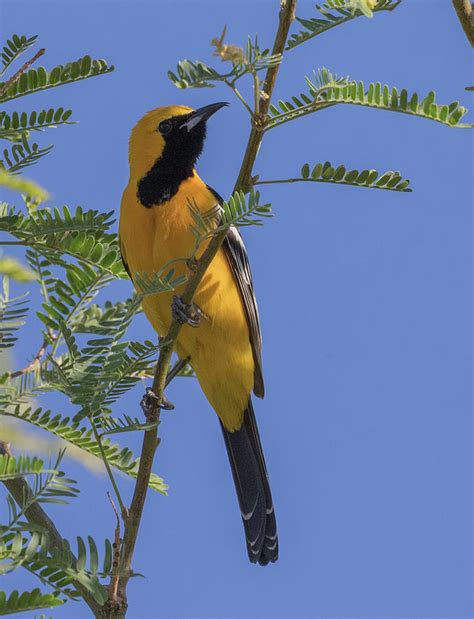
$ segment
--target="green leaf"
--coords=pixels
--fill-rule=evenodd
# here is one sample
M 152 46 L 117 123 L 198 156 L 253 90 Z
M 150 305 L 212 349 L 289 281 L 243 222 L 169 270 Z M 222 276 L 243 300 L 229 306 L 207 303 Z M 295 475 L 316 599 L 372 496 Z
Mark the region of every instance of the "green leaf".
M 4 396 L 2 405 L 7 412 L 1 413 L 21 419 L 53 434 L 89 453 L 102 459 L 99 443 L 94 439 L 92 430 L 80 425 L 79 421 L 71 421 L 69 417 L 53 416 L 50 410 L 44 411 L 40 408 L 34 409 L 9 403 Z M 102 444 L 108 460 L 111 466 L 134 478 L 138 475 L 139 459 L 134 460 L 132 452 L 127 448 L 123 448 L 107 439 L 102 439 Z M 160 477 L 152 473 L 149 483 L 149 488 L 166 495 L 167 486 Z
M 0 592 L 0 616 L 4 616 L 21 612 L 32 611 L 47 608 L 53 608 L 64 604 L 65 600 L 58 597 L 59 593 L 43 593 L 37 588 L 30 591 L 26 591 L 20 594 L 16 589 L 7 597 L 4 592 Z
M 97 76 L 109 73 L 114 70 L 113 65 L 109 65 L 104 59 L 89 60 L 89 56 L 84 56 L 76 61 L 57 66 L 48 72 L 42 67 L 29 69 L 28 72 L 23 74 L 19 80 L 11 84 L 4 94 L 0 96 L 0 102 L 6 102 L 34 92 L 37 92 L 75 82 Z M 88 71 L 84 70 L 89 67 Z
M 56 469 L 44 469 L 44 461 L 36 457 L 20 456 L 16 458 L 12 456 L 0 454 L 0 481 L 3 481 L 11 479 L 17 479 L 29 475 L 36 475 L 48 473 L 56 473 Z
M 420 104 L 418 94 L 414 93 L 409 97 L 406 89 L 399 90 L 395 87 L 374 83 L 370 83 L 367 88 L 362 82 L 351 81 L 347 78 L 338 78 L 334 76 L 326 69 L 319 69 L 315 80 L 306 79 L 310 94 L 304 99 L 305 103 L 298 107 L 289 108 L 285 102 L 280 102 L 280 110 L 271 109 L 265 127 L 265 131 L 294 119 L 340 104 L 347 104 L 398 112 L 432 120 L 448 126 L 454 126 L 464 128 L 471 127 L 471 125 L 458 123 L 467 112 L 467 110 L 457 102 L 453 102 L 449 106 L 435 104 L 435 91 L 430 91 Z
M 175 269 L 170 269 L 165 276 L 161 272 L 157 273 L 137 272 L 133 274 L 133 280 L 135 286 L 142 297 L 151 294 L 158 294 L 175 290 L 178 287 L 185 283 L 186 279 L 186 276 L 175 276 Z
M 63 207 L 63 211 L 42 208 L 30 213 L 28 217 L 5 204 L 0 204 L 0 231 L 6 231 L 56 264 L 66 267 L 69 263 L 61 258 L 65 255 L 76 258 L 80 263 L 88 265 L 96 269 L 105 271 L 114 277 L 127 278 L 120 256 L 117 237 L 107 232 L 113 222 L 111 220 L 113 213 L 100 213 L 93 210 L 84 212 L 80 206 L 72 213 L 67 207 Z
M 199 248 L 200 244 L 207 239 L 211 238 L 222 231 L 234 226 L 262 225 L 262 219 L 267 218 L 272 216 L 270 203 L 260 204 L 260 193 L 251 191 L 247 196 L 241 191 L 237 191 L 232 195 L 228 201 L 224 201 L 221 205 L 218 203 L 206 211 L 201 211 L 198 204 L 194 201 L 188 201 L 188 206 L 193 222 L 190 227 L 195 237 L 195 252 Z
M 17 339 L 14 333 L 24 324 L 24 319 L 28 310 L 28 305 L 25 299 L 26 294 L 16 297 L 10 297 L 9 290 L 9 283 L 8 278 L 4 278 L 3 283 L 3 290 L 0 294 L 0 349 L 9 348 L 13 346 Z
M 55 128 L 61 125 L 75 124 L 74 121 L 68 121 L 73 112 L 60 107 L 56 108 L 44 109 L 40 111 L 33 111 L 28 114 L 25 111 L 20 114 L 16 112 L 9 114 L 5 112 L 0 112 L 0 138 L 7 139 L 13 141 L 20 141 L 23 134 L 28 137 L 31 131 L 43 131 L 49 128 Z
M 58 349 L 63 339 L 67 345 L 69 353 L 74 356 L 74 339 L 72 334 L 76 331 L 77 322 L 80 315 L 95 298 L 100 291 L 115 278 L 107 272 L 100 269 L 95 269 L 88 265 L 68 264 L 65 268 L 65 277 L 61 278 L 52 276 L 49 271 L 44 273 L 51 263 L 47 260 L 38 261 L 36 252 L 28 249 L 27 258 L 31 267 L 37 274 L 38 278 L 43 281 L 43 289 L 48 293 L 42 305 L 44 312 L 40 312 L 48 326 L 58 332 L 56 340 L 52 349 L 53 353 Z
M 392 11 L 400 4 L 401 0 L 379 0 L 373 8 L 367 6 L 367 0 L 351 0 L 354 4 L 350 5 L 344 0 L 326 0 L 322 5 L 317 4 L 316 8 L 321 15 L 316 18 L 305 19 L 297 17 L 297 21 L 302 25 L 304 29 L 297 33 L 293 34 L 289 37 L 286 50 L 289 50 L 335 27 L 345 23 L 363 15 L 369 16 L 369 12 Z
M 20 35 L 14 34 L 7 42 L 0 53 L 0 57 L 2 62 L 2 67 L 0 71 L 0 76 L 2 76 L 13 62 L 31 46 L 35 43 L 37 36 L 27 37 L 24 35 Z
M 12 174 L 16 174 L 22 169 L 36 163 L 41 158 L 50 152 L 53 147 L 52 145 L 40 149 L 37 143 L 30 144 L 25 134 L 22 134 L 21 139 L 21 143 L 16 143 L 9 149 L 3 149 L 3 159 L 0 159 L 0 170 L 3 169 Z
M 309 164 L 303 164 L 301 177 L 291 178 L 292 179 L 265 180 L 257 181 L 257 184 L 287 183 L 294 182 L 308 182 L 331 183 L 378 189 L 383 189 L 402 192 L 411 192 L 409 186 L 409 180 L 403 179 L 398 172 L 387 172 L 381 175 L 375 169 L 358 171 L 354 169 L 347 172 L 344 164 L 334 167 L 327 161 L 324 163 L 318 163 L 313 166 L 311 176 L 305 172 L 310 170 Z
M 72 598 L 78 598 L 77 585 L 83 585 L 99 604 L 103 604 L 107 598 L 107 589 L 100 583 L 99 578 L 108 578 L 111 574 L 111 545 L 109 541 L 105 540 L 105 555 L 103 560 L 100 564 L 96 541 L 88 537 L 89 556 L 87 555 L 86 546 L 82 539 L 78 537 L 77 562 L 71 550 L 71 546 L 67 540 L 62 540 L 62 547 L 50 546 L 47 535 L 39 537 L 39 543 L 35 543 L 39 534 L 33 531 L 31 536 L 17 533 L 3 535 L 0 539 L 0 571 L 5 573 L 21 565 L 40 579 L 44 584 L 48 584 L 57 589 L 56 596 L 61 593 Z M 18 608 L 16 596 L 8 609 Z M 0 606 L 5 603 L 5 598 L 0 593 Z M 34 537 L 35 544 L 31 545 Z M 138 575 L 132 572 L 131 576 Z
M 192 88 L 215 87 L 211 82 L 218 81 L 224 81 L 234 75 L 234 70 L 226 73 L 220 73 L 213 68 L 201 61 L 182 60 L 178 63 L 176 73 L 168 70 L 168 76 L 175 86 L 181 89 Z
M 273 128 L 275 126 L 315 111 L 325 105 L 322 99 L 323 95 L 330 89 L 334 87 L 336 93 L 342 92 L 352 84 L 347 76 L 338 76 L 327 69 L 327 68 L 323 67 L 315 71 L 312 79 L 306 76 L 305 80 L 309 89 L 308 94 L 302 93 L 297 97 L 292 97 L 294 105 L 287 101 L 280 100 L 278 103 L 279 109 L 274 106 L 269 109 L 269 117 L 265 126 L 265 130 Z
M 281 54 L 271 54 L 269 49 L 261 50 L 256 36 L 253 42 L 249 37 L 245 51 L 240 48 L 232 47 L 240 51 L 235 55 L 223 53 L 223 60 L 232 60 L 232 70 L 225 72 L 221 72 L 201 61 L 181 60 L 178 64 L 175 72 L 168 70 L 168 76 L 175 86 L 180 89 L 193 88 L 214 87 L 214 82 L 220 82 L 228 80 L 236 81 L 246 74 L 266 70 L 271 66 L 275 66 L 281 62 Z M 221 56 L 221 52 L 215 55 Z
M 215 228 L 214 234 L 222 229 L 234 226 L 262 225 L 262 219 L 272 217 L 271 207 L 270 203 L 260 204 L 260 194 L 258 191 L 245 194 L 241 191 L 237 191 L 231 196 L 229 200 L 223 202 L 220 225 Z
M 140 343 L 121 341 L 124 335 L 140 305 L 140 297 L 135 297 L 126 304 L 122 316 L 116 316 L 113 321 L 109 321 L 105 337 L 92 339 L 76 354 L 77 358 L 73 368 L 67 372 L 67 379 L 55 386 L 70 398 L 72 402 L 81 406 L 81 410 L 77 417 L 94 415 L 115 401 L 122 395 L 140 381 L 139 373 L 148 368 L 148 358 L 156 355 L 157 345 L 150 342 Z
M 110 334 L 110 324 L 112 324 L 117 320 L 121 320 L 126 310 L 127 305 L 130 301 L 125 301 L 114 302 L 106 301 L 102 307 L 96 304 L 91 305 L 78 310 L 70 321 L 73 332 L 78 333 L 83 333 L 105 335 Z M 141 308 L 137 308 L 137 313 L 141 311 Z
M 7 501 L 9 509 L 9 520 L 7 524 L 0 527 L 0 532 L 3 537 L 5 532 L 19 526 L 20 519 L 31 506 L 37 503 L 49 503 L 66 504 L 69 498 L 77 497 L 78 491 L 75 481 L 67 478 L 59 469 L 65 450 L 61 450 L 53 466 L 45 467 L 43 461 L 35 457 L 21 456 L 16 458 L 12 456 L 0 455 L 0 480 L 17 479 L 26 476 L 34 476 L 31 486 L 31 492 L 25 495 L 17 510 L 14 501 Z M 29 546 L 26 557 L 34 553 L 41 540 L 33 537 Z
M 314 166 L 311 174 L 311 178 L 314 180 L 318 179 L 321 176 L 322 172 L 322 165 L 323 164 L 319 163 Z

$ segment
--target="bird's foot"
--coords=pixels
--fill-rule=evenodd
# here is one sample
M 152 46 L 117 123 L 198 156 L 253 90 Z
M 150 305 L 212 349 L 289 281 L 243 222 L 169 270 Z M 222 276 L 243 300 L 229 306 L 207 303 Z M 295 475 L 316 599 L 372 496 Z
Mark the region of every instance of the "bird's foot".
M 174 404 L 167 399 L 164 395 L 160 397 L 155 394 L 151 388 L 147 388 L 143 397 L 140 403 L 140 405 L 144 413 L 147 420 L 151 422 L 156 421 L 158 417 L 160 409 L 167 410 L 172 410 L 175 408 Z
M 185 304 L 180 296 L 174 294 L 171 309 L 172 307 L 172 318 L 181 324 L 186 324 L 192 327 L 198 327 L 200 323 L 203 314 L 199 307 L 195 303 Z

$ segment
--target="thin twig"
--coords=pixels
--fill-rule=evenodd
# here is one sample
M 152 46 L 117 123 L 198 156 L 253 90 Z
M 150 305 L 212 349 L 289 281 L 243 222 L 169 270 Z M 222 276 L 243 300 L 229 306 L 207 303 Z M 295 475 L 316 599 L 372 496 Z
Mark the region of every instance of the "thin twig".
M 235 86 L 235 85 L 234 81 L 231 81 L 225 80 L 225 84 L 229 86 L 231 88 L 235 95 L 241 102 L 250 115 L 250 116 L 254 116 L 251 108 L 243 96 L 240 92 Z
M 25 510 L 25 516 L 30 523 L 37 525 L 48 533 L 49 542 L 51 547 L 63 551 L 64 546 L 62 537 L 55 525 L 43 509 L 38 502 L 33 502 L 32 505 Z M 20 508 L 31 499 L 33 493 L 27 481 L 23 478 L 15 478 L 17 479 L 3 480 L 5 486 Z M 74 581 L 74 585 L 80 592 L 82 597 L 97 618 L 101 616 L 101 607 L 95 600 L 85 587 L 79 581 Z M 11 455 L 9 449 L 10 445 L 0 440 L 0 455 Z M 77 561 L 71 551 L 72 565 L 75 567 Z
M 116 517 L 116 525 L 114 533 L 113 554 L 112 573 L 110 583 L 108 589 L 108 603 L 109 607 L 115 607 L 121 604 L 117 594 L 118 592 L 119 574 L 120 564 L 121 546 L 122 540 L 120 534 L 120 518 L 117 509 L 109 492 L 107 492 L 107 495 L 111 504 Z
M 260 106 L 261 99 L 261 95 L 263 95 L 262 98 L 263 100 L 267 96 L 260 92 L 260 80 L 257 71 L 252 71 L 253 84 L 254 96 L 254 112 L 257 117 L 260 113 L 261 105 Z
M 28 365 L 21 369 L 11 373 L 9 378 L 16 378 L 35 369 L 36 366 L 40 364 L 41 360 L 45 354 L 50 342 L 45 336 L 41 345 L 41 346 L 33 359 Z
M 11 78 L 0 87 L 0 99 L 6 93 L 10 86 L 17 82 L 25 71 L 45 53 L 45 48 L 41 48 L 29 61 L 25 62 Z
M 101 437 L 98 432 L 94 420 L 91 418 L 89 418 L 95 438 L 99 447 L 101 454 L 101 458 L 103 461 L 108 475 L 121 510 L 122 516 L 125 518 L 127 514 L 127 508 L 126 508 L 120 493 L 120 491 L 116 482 L 110 465 L 108 461 L 106 453 L 102 443 Z
M 319 183 L 331 184 L 346 185 L 356 187 L 392 191 L 391 187 L 372 185 L 368 185 L 353 183 L 341 180 L 341 181 L 328 180 L 321 178 L 314 179 L 310 178 L 294 177 L 296 178 L 280 179 L 273 179 L 255 180 L 253 183 L 254 186 L 272 184 L 288 184 L 300 182 Z
M 470 0 L 452 0 L 453 5 L 455 9 L 462 27 L 468 40 L 470 44 L 474 47 L 474 4 L 471 3 Z
M 247 146 L 237 180 L 234 188 L 234 192 L 238 190 L 248 191 L 251 186 L 251 178 L 253 168 L 263 136 L 263 132 L 280 64 L 278 63 L 269 67 L 266 74 L 262 91 L 264 96 L 260 98 L 259 107 L 259 113 L 254 115 L 252 126 L 248 140 Z M 279 24 L 272 51 L 272 55 L 278 55 L 283 53 L 291 23 L 294 19 L 297 0 L 282 0 L 279 17 Z

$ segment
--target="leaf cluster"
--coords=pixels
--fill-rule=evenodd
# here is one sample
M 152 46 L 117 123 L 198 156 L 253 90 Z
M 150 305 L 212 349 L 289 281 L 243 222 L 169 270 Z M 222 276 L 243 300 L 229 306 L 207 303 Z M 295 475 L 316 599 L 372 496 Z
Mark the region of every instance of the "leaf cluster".
M 45 192 L 28 180 L 15 176 L 50 152 L 53 146 L 42 147 L 30 141 L 31 133 L 70 124 L 72 111 L 64 106 L 28 112 L 22 111 L 0 112 L 0 138 L 8 142 L 0 161 L 0 182 L 8 188 L 34 196 L 25 195 L 26 212 L 8 203 L 0 203 L 0 232 L 5 244 L 25 247 L 28 269 L 21 267 L 36 282 L 43 301 L 36 315 L 42 328 L 42 342 L 37 354 L 24 368 L 0 375 L 0 414 L 28 423 L 103 461 L 107 468 L 133 478 L 138 474 L 139 462 L 130 449 L 111 441 L 110 436 L 149 429 L 152 425 L 130 415 L 112 416 L 110 407 L 151 372 L 158 349 L 155 343 L 128 341 L 125 336 L 134 317 L 140 310 L 141 295 L 122 301 L 96 303 L 97 299 L 113 281 L 127 277 L 120 255 L 117 235 L 110 230 L 114 223 L 112 214 L 77 208 L 38 207 L 38 200 L 48 197 Z M 0 456 L 0 480 L 7 484 L 24 483 L 21 500 L 13 493 L 6 496 L 7 518 L 0 526 L 0 564 L 4 574 L 19 567 L 35 575 L 53 593 L 46 593 L 39 589 L 0 596 L 0 614 L 54 607 L 69 599 L 78 599 L 86 589 L 100 605 L 107 600 L 107 590 L 100 580 L 111 576 L 113 567 L 113 548 L 107 539 L 102 563 L 93 537 L 77 538 L 77 550 L 74 554 L 66 540 L 59 548 L 45 530 L 28 522 L 29 508 L 44 503 L 64 503 L 78 493 L 77 485 L 58 468 L 65 453 L 62 449 L 54 465 L 34 456 Z M 77 61 L 58 66 L 49 71 L 24 65 L 13 77 L 0 84 L 0 103 L 109 72 L 114 68 L 87 55 Z M 7 277 L 4 277 L 0 305 L 0 349 L 14 346 L 20 329 L 27 318 L 28 305 L 26 295 L 11 297 Z M 31 405 L 31 400 L 46 391 L 61 392 L 77 410 L 73 418 Z M 7 43 L 2 54 L 4 72 L 35 42 L 37 38 L 14 35 Z M 152 473 L 148 484 L 153 490 L 166 494 L 166 486 L 161 478 Z M 15 273 L 12 259 L 0 259 L 3 272 Z M 176 278 L 164 279 L 166 290 L 177 283 Z
M 73 258 L 82 264 L 105 271 L 114 277 L 127 278 L 121 259 L 116 235 L 108 232 L 112 222 L 112 213 L 100 213 L 94 210 L 84 211 L 79 205 L 73 212 L 65 205 L 62 210 L 57 208 L 51 209 L 45 207 L 26 214 L 3 202 L 0 206 L 0 232 L 4 232 L 18 239 L 20 245 L 28 246 L 56 264 L 65 267 L 68 263 L 66 258 Z M 71 272 L 71 278 L 75 275 Z
M 46 503 L 67 504 L 69 498 L 75 497 L 79 492 L 75 481 L 66 477 L 64 473 L 59 469 L 65 450 L 60 451 L 55 464 L 45 467 L 44 461 L 36 457 L 22 456 L 15 458 L 9 455 L 0 455 L 0 481 L 12 480 L 30 476 L 34 477 L 33 483 L 24 494 L 19 508 L 10 494 L 6 497 L 9 515 L 8 523 L 0 525 L 0 533 L 3 537 L 8 531 L 21 529 L 24 524 L 20 520 L 34 503 Z
M 0 294 L 0 349 L 10 348 L 14 345 L 17 339 L 16 332 L 24 323 L 24 319 L 28 311 L 28 304 L 26 298 L 26 294 L 14 297 L 10 297 L 10 288 L 8 278 L 4 278 L 3 283 L 3 290 Z
M 32 68 L 22 74 L 19 79 L 10 85 L 0 96 L 0 103 L 2 103 L 27 95 L 37 92 L 105 74 L 114 70 L 114 67 L 110 65 L 104 59 L 92 59 L 91 56 L 87 55 L 77 60 L 53 67 L 53 69 L 48 71 L 44 67 Z
M 347 170 L 344 165 L 332 166 L 330 162 L 315 164 L 311 170 L 309 164 L 304 164 L 301 170 L 301 180 L 306 181 L 323 182 L 352 185 L 404 192 L 410 192 L 409 183 L 409 179 L 403 179 L 398 171 L 388 171 L 381 174 L 375 169 L 359 171 L 355 169 Z
M 218 40 L 214 38 L 213 43 L 216 47 L 215 55 L 220 56 L 222 60 L 229 60 L 233 66 L 229 71 L 221 72 L 201 61 L 182 60 L 178 63 L 176 72 L 168 71 L 168 76 L 175 86 L 181 89 L 192 88 L 215 87 L 214 82 L 229 82 L 234 84 L 238 80 L 248 74 L 253 74 L 267 69 L 280 63 L 281 55 L 272 53 L 268 48 L 262 50 L 259 45 L 257 36 L 252 42 L 250 36 L 244 49 L 223 44 L 223 36 Z M 232 53 L 229 53 L 229 48 L 232 48 Z
M 264 132 L 286 123 L 340 104 L 348 104 L 407 114 L 435 121 L 450 127 L 468 128 L 473 126 L 459 122 L 468 110 L 457 101 L 447 104 L 437 103 L 435 91 L 431 91 L 424 97 L 420 97 L 416 91 L 411 93 L 405 88 L 399 88 L 376 82 L 367 84 L 345 77 L 338 77 L 324 67 L 316 70 L 313 78 L 306 77 L 307 91 L 273 103 L 269 102 L 268 111 L 264 115 L 260 115 L 260 101 L 267 96 L 261 89 L 260 79 L 255 78 L 255 72 L 249 71 L 254 77 L 254 104 L 253 109 L 235 87 L 235 80 L 245 74 L 243 53 L 237 53 L 235 46 L 224 45 L 225 28 L 222 36 L 211 43 L 216 47 L 216 54 L 232 62 L 232 70 L 224 74 L 203 62 L 185 60 L 178 63 L 177 73 L 168 72 L 170 79 L 178 88 L 213 87 L 219 81 L 231 86 L 235 94 L 251 114 L 253 131 L 257 125 L 259 131 Z M 376 0 L 370 3 L 370 10 L 359 3 L 342 0 L 328 0 L 316 6 L 319 16 L 307 18 L 295 17 L 305 30 L 290 35 L 286 49 L 288 51 L 337 26 L 342 25 L 360 16 L 392 11 L 400 5 L 401 0 Z M 408 184 L 398 172 L 386 172 L 379 177 L 374 169 L 368 169 L 358 172 L 341 165 L 331 174 L 332 166 L 326 166 L 323 177 L 313 180 L 399 191 L 409 191 Z M 198 208 L 191 206 L 193 232 L 198 241 L 208 237 L 216 226 L 216 219 L 214 211 L 203 214 Z M 280 179 L 273 181 L 254 181 L 253 185 L 288 181 Z M 272 62 L 280 63 L 282 58 L 272 57 Z M 273 67 L 272 63 L 267 63 L 266 68 Z M 250 50 L 252 45 L 249 39 Z
M 52 145 L 41 147 L 37 143 L 29 144 L 30 133 L 69 124 L 72 110 L 60 105 L 60 107 L 28 112 L 21 110 L 15 110 L 9 113 L 0 111 L 0 139 L 19 143 L 8 149 L 4 149 L 0 167 L 14 173 L 36 162 L 51 151 Z M 26 63 L 6 81 L 0 83 L 0 104 L 42 91 L 109 73 L 115 68 L 103 59 L 94 59 L 88 54 L 77 60 L 58 65 L 49 71 L 42 66 L 37 68 L 30 66 L 30 62 Z M 6 42 L 1 53 L 2 67 L 0 71 L 0 79 L 19 58 L 23 54 L 37 42 L 37 36 L 28 37 L 24 35 L 13 34 Z M 39 55 L 45 50 L 40 50 Z
M 188 206 L 192 219 L 191 230 L 195 238 L 195 252 L 204 241 L 233 226 L 239 226 L 262 225 L 262 219 L 272 217 L 271 205 L 267 203 L 261 204 L 259 191 L 252 191 L 245 195 L 243 191 L 237 191 L 228 200 L 216 205 L 210 209 L 203 212 L 195 201 L 189 201 Z
M 350 8 L 345 0 L 327 0 L 320 5 L 316 3 L 316 8 L 319 13 L 319 17 L 305 18 L 296 18 L 304 29 L 297 33 L 292 34 L 288 40 L 286 49 L 290 50 L 331 29 L 364 15 L 364 12 L 359 9 L 354 10 Z M 383 11 L 392 11 L 400 4 L 401 0 L 378 0 L 372 11 L 375 13 Z
M 99 604 L 103 604 L 107 598 L 107 589 L 99 580 L 106 578 L 112 574 L 113 569 L 113 548 L 111 543 L 107 538 L 104 542 L 104 552 L 101 560 L 96 541 L 90 536 L 85 540 L 81 537 L 77 536 L 77 551 L 73 553 L 69 542 L 64 539 L 60 547 L 52 545 L 46 532 L 32 528 L 24 527 L 24 531 L 17 531 L 2 535 L 0 539 L 0 560 L 2 564 L 2 572 L 6 573 L 20 566 L 36 576 L 45 584 L 52 586 L 55 590 L 55 595 L 63 604 L 65 599 L 57 596 L 62 595 L 74 599 L 80 596 L 76 586 L 80 585 L 89 592 Z
M 14 34 L 11 38 L 7 40 L 0 54 L 2 62 L 2 67 L 0 71 L 0 77 L 5 73 L 13 62 L 23 53 L 37 41 L 37 35 L 30 37 Z
M 113 443 L 107 438 L 96 439 L 92 428 L 77 420 L 73 420 L 69 417 L 40 408 L 27 407 L 5 401 L 1 404 L 7 407 L 5 414 L 20 419 L 54 435 L 92 455 L 101 458 L 101 446 L 102 446 L 109 464 L 122 473 L 135 479 L 138 473 L 139 461 L 130 449 Z M 150 488 L 162 494 L 166 494 L 167 487 L 160 476 L 152 473 L 149 484 Z M 127 424 L 125 419 L 125 424 L 122 424 L 122 432 L 126 431 Z M 143 429 L 138 422 L 135 429 Z M 106 428 L 103 433 L 104 435 L 109 433 Z
M 38 587 L 30 591 L 26 591 L 21 593 L 17 590 L 12 591 L 8 596 L 5 592 L 0 591 L 0 616 L 4 616 L 10 614 L 29 611 L 33 611 L 46 608 L 52 608 L 64 604 L 64 600 L 60 598 L 58 593 L 43 593 Z
M 0 112 L 0 138 L 12 141 L 21 141 L 22 136 L 28 137 L 31 131 L 43 131 L 48 128 L 56 128 L 61 125 L 75 124 L 69 120 L 72 114 L 72 110 L 60 107 L 45 109 L 39 111 L 23 112 L 19 113 L 15 111 L 11 115 L 4 111 Z
M 265 130 L 271 129 L 287 122 L 339 104 L 348 104 L 408 114 L 436 121 L 451 127 L 468 127 L 459 123 L 468 110 L 457 102 L 449 104 L 437 104 L 435 91 L 430 91 L 423 99 L 415 92 L 410 95 L 406 89 L 399 89 L 378 83 L 371 83 L 367 86 L 361 81 L 351 80 L 347 77 L 341 78 L 333 75 L 328 69 L 324 68 L 317 71 L 313 80 L 307 77 L 308 92 L 294 96 L 289 100 L 281 100 L 276 104 L 271 104 L 269 110 L 269 116 L 265 126 Z
M 109 231 L 113 221 L 110 213 L 91 211 L 41 208 L 26 215 L 5 204 L 0 212 L 0 231 L 6 232 L 27 246 L 27 260 L 41 287 L 44 302 L 37 314 L 44 326 L 43 337 L 51 350 L 32 367 L 18 376 L 5 376 L 0 389 L 0 398 L 6 414 L 15 416 L 53 433 L 88 453 L 101 457 L 101 445 L 92 428 L 77 425 L 81 419 L 91 419 L 100 428 L 102 415 L 110 416 L 110 406 L 149 374 L 153 357 L 158 353 L 156 343 L 124 341 L 123 337 L 134 316 L 140 309 L 140 297 L 114 303 L 108 302 L 102 307 L 93 303 L 99 293 L 116 279 L 126 276 L 119 256 L 117 238 Z M 19 403 L 47 390 L 61 391 L 79 409 L 75 420 L 38 409 L 34 411 Z M 5 294 L 0 309 L 4 345 L 13 345 L 19 320 L 26 316 L 26 304 L 23 298 L 10 300 Z M 110 465 L 131 476 L 136 476 L 138 464 L 131 451 L 110 443 L 108 439 L 103 439 L 102 446 Z M 121 432 L 143 430 L 143 424 L 129 418 L 123 423 L 117 421 Z M 149 486 L 164 493 L 165 487 L 160 477 L 153 476 Z M 91 335 L 84 344 L 77 337 Z

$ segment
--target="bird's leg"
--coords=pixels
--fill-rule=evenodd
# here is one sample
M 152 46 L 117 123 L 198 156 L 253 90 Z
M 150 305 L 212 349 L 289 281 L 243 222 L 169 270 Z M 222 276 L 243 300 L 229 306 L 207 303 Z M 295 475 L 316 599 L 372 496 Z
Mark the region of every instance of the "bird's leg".
M 172 310 L 172 318 L 181 324 L 186 324 L 192 327 L 198 327 L 202 317 L 202 312 L 198 306 L 194 303 L 189 304 L 185 304 L 180 296 L 174 294 L 171 308 Z
M 160 409 L 168 410 L 172 410 L 176 407 L 163 395 L 159 397 L 155 394 L 151 388 L 146 388 L 145 394 L 141 400 L 140 405 L 144 413 L 147 420 L 148 421 L 152 422 L 157 420 L 158 414 Z

